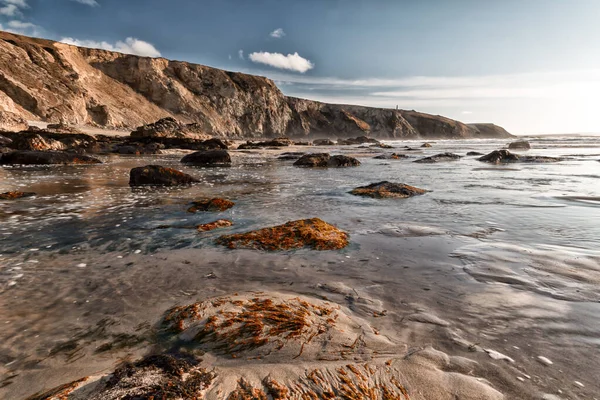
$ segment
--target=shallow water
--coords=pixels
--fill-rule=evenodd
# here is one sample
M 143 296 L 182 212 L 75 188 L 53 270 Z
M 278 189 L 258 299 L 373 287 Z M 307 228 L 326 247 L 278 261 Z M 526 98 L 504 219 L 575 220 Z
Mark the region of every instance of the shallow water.
M 280 151 L 232 152 L 232 168 L 192 168 L 179 165 L 180 155 L 103 158 L 104 164 L 96 166 L 26 167 L 0 169 L 0 191 L 17 190 L 37 192 L 37 197 L 0 203 L 0 321 L 5 327 L 0 333 L 0 369 L 7 377 L 0 381 L 0 397 L 17 398 L 111 367 L 118 358 L 143 352 L 145 336 L 167 307 L 234 291 L 271 290 L 326 295 L 322 284 L 343 283 L 368 301 L 366 307 L 350 304 L 358 314 L 380 309 L 393 311 L 383 324 L 396 332 L 398 339 L 415 346 L 431 343 L 449 353 L 473 356 L 492 371 L 485 377 L 510 398 L 539 398 L 545 393 L 570 398 L 592 398 L 600 389 L 595 378 L 600 371 L 600 251 L 596 250 L 600 241 L 600 138 L 553 138 L 531 139 L 533 149 L 523 153 L 567 158 L 559 163 L 492 165 L 479 162 L 475 156 L 436 164 L 413 163 L 415 159 L 447 151 L 463 155 L 470 151 L 485 153 L 506 146 L 505 140 L 436 141 L 431 148 L 405 152 L 410 158 L 399 160 L 377 160 L 372 157 L 382 152 L 402 152 L 404 146 L 419 147 L 422 141 L 389 142 L 395 149 L 361 148 L 357 146 L 307 149 L 355 155 L 362 161 L 361 167 L 341 169 L 300 169 L 276 158 Z M 215 247 L 214 240 L 220 234 L 244 231 L 316 216 L 351 233 L 351 246 L 339 252 L 301 251 L 271 254 L 249 251 L 232 251 Z M 129 169 L 149 163 L 175 167 L 200 179 L 201 183 L 185 189 L 131 189 L 128 185 Z M 404 200 L 376 200 L 347 194 L 354 187 L 384 180 L 404 183 L 429 190 L 426 195 Z M 193 199 L 216 196 L 232 199 L 237 206 L 223 213 L 186 213 L 188 203 Z M 517 361 L 517 366 L 460 348 L 461 340 L 506 354 Z M 234 227 L 201 234 L 186 228 L 220 218 L 232 218 Z M 418 312 L 447 320 L 449 327 L 417 322 L 406 325 L 405 318 Z M 98 346 L 117 340 L 122 347 L 98 354 Z M 551 358 L 555 364 L 546 367 L 535 360 L 539 355 Z M 523 382 L 515 379 L 519 373 L 533 377 Z

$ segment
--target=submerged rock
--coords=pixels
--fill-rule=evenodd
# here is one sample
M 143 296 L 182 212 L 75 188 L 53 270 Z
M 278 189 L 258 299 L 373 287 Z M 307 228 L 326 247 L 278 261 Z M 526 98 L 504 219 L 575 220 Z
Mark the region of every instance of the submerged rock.
M 233 222 L 229 220 L 223 219 L 219 219 L 219 220 L 209 223 L 198 225 L 197 228 L 198 231 L 201 232 L 211 231 L 215 229 L 228 227 L 233 226 Z
M 367 137 L 368 136 L 361 136 L 354 138 L 342 139 L 338 139 L 337 144 L 340 145 L 353 145 L 369 143 L 375 144 L 379 144 L 379 141 L 375 139 Z
M 201 200 L 192 202 L 193 206 L 188 209 L 188 212 L 194 213 L 199 211 L 222 212 L 233 207 L 235 203 L 225 199 L 219 198 L 213 198 L 211 199 Z
M 295 249 L 307 247 L 317 250 L 335 250 L 345 248 L 348 244 L 348 234 L 329 224 L 317 218 L 308 219 L 289 222 L 283 225 L 258 230 L 246 233 L 222 236 L 217 239 L 217 243 L 228 247 L 232 249 L 241 248 L 256 249 L 272 251 Z
M 564 160 L 561 158 L 550 157 L 540 156 L 525 156 L 519 155 L 512 153 L 507 150 L 496 150 L 478 159 L 479 161 L 491 163 L 504 163 L 513 162 L 536 163 L 556 162 Z
M 515 150 L 518 149 L 527 150 L 531 149 L 531 146 L 529 142 L 524 140 L 520 140 L 520 141 L 513 142 L 509 144 L 508 148 L 511 149 Z
M 99 160 L 89 156 L 65 152 L 41 151 L 13 151 L 13 152 L 2 154 L 0 157 L 0 165 L 41 165 L 64 164 L 98 164 L 103 163 Z
M 186 185 L 197 182 L 199 181 L 191 176 L 175 169 L 164 167 L 157 165 L 146 165 L 148 166 L 133 168 L 130 172 L 130 178 L 129 185 L 132 186 L 150 185 L 161 186 L 167 186 Z
M 430 148 L 433 146 L 429 143 L 425 143 L 421 145 L 421 148 Z
M 238 146 L 238 149 L 255 149 L 267 147 L 286 147 L 291 145 L 294 143 L 288 138 L 277 138 L 268 141 L 258 142 L 254 142 L 248 141 L 242 145 Z
M 376 198 L 406 198 L 418 195 L 421 195 L 427 192 L 426 190 L 407 185 L 406 184 L 392 183 L 387 181 L 383 181 L 378 183 L 374 183 L 370 185 L 356 188 L 350 192 L 352 195 L 364 196 Z
M 346 156 L 341 155 L 331 156 L 327 153 L 317 153 L 315 154 L 307 154 L 303 156 L 294 163 L 295 166 L 308 167 L 348 167 L 359 166 L 361 163 L 356 159 L 352 157 Z
M 0 196 L 0 200 L 14 200 L 22 198 L 31 197 L 36 195 L 36 193 L 30 192 L 11 191 L 9 192 L 1 193 Z
M 483 153 L 472 151 L 471 151 L 466 154 L 468 156 L 480 156 L 484 155 Z
M 313 141 L 313 145 L 316 146 L 332 146 L 336 144 L 336 143 L 329 139 L 317 139 Z
M 379 155 L 374 157 L 374 159 L 399 159 L 408 158 L 408 156 L 403 154 L 395 153 L 391 153 L 393 154 L 385 154 Z
M 227 165 L 231 164 L 231 158 L 229 154 L 226 150 L 210 150 L 206 151 L 200 151 L 189 154 L 185 156 L 180 161 L 185 164 L 189 164 L 198 166 L 211 165 Z
M 281 160 L 296 160 L 300 158 L 306 154 L 305 152 L 287 152 L 283 153 L 276 159 Z
M 461 156 L 453 153 L 445 152 L 446 153 L 442 153 L 432 156 L 428 157 L 414 161 L 414 162 L 419 163 L 433 163 L 451 161 L 455 161 L 460 160 Z

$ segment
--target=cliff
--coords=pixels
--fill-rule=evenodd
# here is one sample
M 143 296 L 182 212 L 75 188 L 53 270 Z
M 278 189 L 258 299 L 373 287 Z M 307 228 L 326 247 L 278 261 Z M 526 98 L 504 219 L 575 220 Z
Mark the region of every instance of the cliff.
M 56 42 L 0 32 L 0 110 L 25 119 L 130 129 L 171 115 L 184 123 L 197 123 L 207 134 L 226 137 L 326 136 L 349 137 L 367 134 L 379 138 L 442 138 L 509 137 L 508 131 L 491 124 L 468 125 L 447 118 L 409 111 L 332 104 L 287 97 L 267 78 L 221 70 L 205 66 L 160 58 L 148 58 L 95 49 L 81 48 Z

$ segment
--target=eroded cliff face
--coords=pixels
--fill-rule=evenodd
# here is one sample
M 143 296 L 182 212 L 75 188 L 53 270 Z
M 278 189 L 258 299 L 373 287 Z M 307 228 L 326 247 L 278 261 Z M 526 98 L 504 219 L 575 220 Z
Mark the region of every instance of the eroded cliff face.
M 466 125 L 450 119 L 409 111 L 332 104 L 287 97 L 267 78 L 231 72 L 185 62 L 135 56 L 101 50 L 81 48 L 60 43 L 0 32 L 0 111 L 10 112 L 25 119 L 131 129 L 170 115 L 185 123 L 196 123 L 209 135 L 228 137 L 262 137 L 293 136 L 349 137 L 363 135 L 381 138 L 432 138 L 509 137 L 509 133 L 494 125 Z

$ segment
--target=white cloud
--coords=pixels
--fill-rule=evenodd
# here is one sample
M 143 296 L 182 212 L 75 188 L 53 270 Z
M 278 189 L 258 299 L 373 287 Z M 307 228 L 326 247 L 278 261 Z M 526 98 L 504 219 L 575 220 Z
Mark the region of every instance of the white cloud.
M 147 42 L 134 38 L 130 37 L 122 41 L 118 41 L 114 44 L 104 41 L 82 40 L 67 37 L 60 40 L 60 42 L 72 45 L 83 47 L 101 49 L 142 56 L 153 57 L 160 57 L 161 53 L 151 44 Z
M 474 113 L 471 111 L 462 111 L 461 114 L 465 115 L 469 115 Z
M 28 8 L 28 6 L 26 0 L 1 0 L 2 3 L 14 5 L 18 7 L 24 8 Z
M 238 52 L 238 57 L 242 60 L 246 59 L 244 57 L 244 51 L 240 49 Z
M 269 36 L 273 38 L 277 38 L 277 39 L 281 38 L 286 35 L 286 34 L 282 28 L 278 28 L 270 33 Z
M 13 4 L 7 4 L 6 6 L 2 7 L 0 7 L 0 15 L 3 15 L 11 17 L 18 15 L 20 15 L 20 12 L 17 6 Z
M 87 5 L 92 7 L 96 7 L 100 5 L 99 4 L 96 0 L 71 0 L 77 2 L 81 4 Z
M 7 26 L 4 30 L 8 32 L 17 34 L 33 36 L 41 36 L 43 29 L 40 27 L 32 23 L 16 20 L 12 20 L 8 22 Z
M 308 60 L 300 56 L 297 52 L 293 54 L 284 55 L 280 53 L 256 52 L 249 54 L 250 61 L 263 64 L 276 68 L 296 71 L 302 73 L 314 68 L 314 64 Z

